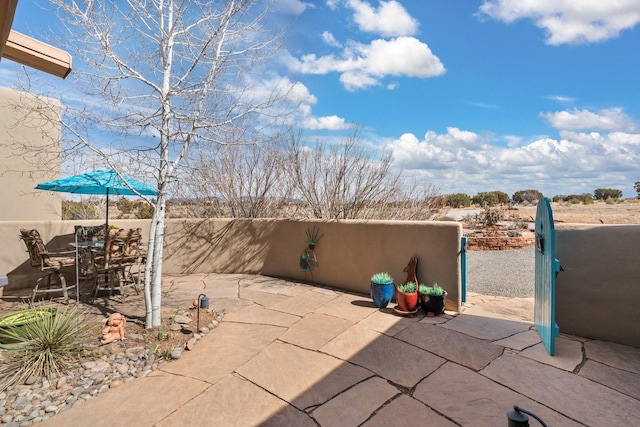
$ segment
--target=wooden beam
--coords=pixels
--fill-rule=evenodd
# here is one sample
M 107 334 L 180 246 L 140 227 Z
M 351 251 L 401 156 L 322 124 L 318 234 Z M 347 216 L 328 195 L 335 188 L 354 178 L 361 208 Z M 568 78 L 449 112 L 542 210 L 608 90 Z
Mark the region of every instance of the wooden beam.
M 0 59 L 3 55 L 3 52 L 10 33 L 15 14 L 16 9 L 18 0 L 2 0 L 0 3 Z
M 64 78 L 72 71 L 72 59 L 71 55 L 64 51 L 12 30 L 11 30 L 2 54 L 6 58 L 27 66 L 40 70 L 59 77 Z

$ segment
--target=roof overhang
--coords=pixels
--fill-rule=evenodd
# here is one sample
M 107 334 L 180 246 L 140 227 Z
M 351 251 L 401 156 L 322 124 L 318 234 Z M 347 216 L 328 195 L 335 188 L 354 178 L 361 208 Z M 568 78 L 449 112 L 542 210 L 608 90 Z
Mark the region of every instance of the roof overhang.
M 0 3 L 0 60 L 3 57 L 19 63 L 59 77 L 64 78 L 72 71 L 72 60 L 71 55 L 64 51 L 12 30 L 11 29 L 18 0 L 2 0 Z

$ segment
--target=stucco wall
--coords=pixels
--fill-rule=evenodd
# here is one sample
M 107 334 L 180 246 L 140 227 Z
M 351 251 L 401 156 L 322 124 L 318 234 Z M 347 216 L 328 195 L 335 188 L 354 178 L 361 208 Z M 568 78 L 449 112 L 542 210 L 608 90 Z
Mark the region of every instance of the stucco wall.
M 60 114 L 60 104 L 57 100 L 37 98 L 32 95 L 0 86 L 0 154 L 0 198 L 2 205 L 0 212 L 0 221 L 21 220 L 59 220 L 61 216 L 61 194 L 33 189 L 38 183 L 60 177 L 60 125 L 58 121 L 52 122 L 43 119 L 36 111 L 44 111 L 57 118 Z M 43 164 L 36 164 L 35 159 Z
M 188 220 L 169 219 L 166 226 L 163 270 L 164 274 L 184 274 L 206 272 L 261 274 L 314 282 L 360 293 L 369 293 L 369 277 L 375 272 L 388 271 L 398 283 L 404 282 L 406 275 L 402 271 L 412 255 L 418 257 L 418 278 L 429 286 L 436 282 L 448 291 L 447 309 L 458 310 L 460 303 L 460 265 L 459 248 L 463 228 L 456 222 L 370 221 L 344 221 L 336 222 L 277 220 L 232 220 L 228 219 Z M 38 228 L 45 241 L 53 247 L 65 247 L 73 238 L 73 221 L 42 221 L 38 222 L 0 222 L 0 239 L 6 243 L 0 250 L 0 275 L 8 275 L 11 287 L 30 286 L 29 278 L 33 277 L 24 245 L 18 238 L 19 228 Z M 324 235 L 317 245 L 315 251 L 319 264 L 312 274 L 302 272 L 299 267 L 299 255 L 306 246 L 305 229 L 315 227 Z M 125 221 L 115 220 L 109 222 L 121 227 L 143 227 L 143 236 L 148 235 L 149 221 Z M 96 225 L 101 221 L 82 221 L 86 225 Z
M 335 222 L 280 220 L 219 220 L 170 220 L 167 225 L 163 271 L 170 273 L 221 272 L 232 273 L 254 273 L 316 282 L 356 292 L 368 293 L 370 275 L 382 271 L 388 271 L 398 284 L 404 282 L 406 275 L 402 270 L 413 255 L 418 257 L 418 279 L 429 286 L 436 282 L 448 291 L 447 308 L 458 311 L 460 303 L 460 259 L 459 254 L 462 231 L 460 224 L 453 222 L 389 221 L 343 221 Z M 305 230 L 315 227 L 324 235 L 315 248 L 319 266 L 311 274 L 302 272 L 299 266 L 299 255 L 307 247 Z
M 640 347 L 640 225 L 596 225 L 556 224 L 556 253 L 563 269 L 557 277 L 556 296 L 556 318 L 561 332 L 589 338 L 600 339 Z

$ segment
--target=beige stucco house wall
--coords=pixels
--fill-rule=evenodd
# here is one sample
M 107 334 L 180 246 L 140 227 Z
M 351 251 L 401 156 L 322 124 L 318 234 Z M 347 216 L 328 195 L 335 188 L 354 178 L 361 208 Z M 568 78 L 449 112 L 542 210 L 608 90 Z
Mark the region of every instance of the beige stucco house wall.
M 60 177 L 60 124 L 41 119 L 35 108 L 44 106 L 49 114 L 59 117 L 61 108 L 58 101 L 51 99 L 39 99 L 32 95 L 0 86 L 0 200 L 2 204 L 0 211 L 0 221 L 25 220 L 59 220 L 61 216 L 61 199 L 62 195 L 33 189 L 38 183 Z M 25 146 L 40 150 L 37 155 L 32 149 L 25 153 Z M 44 167 L 36 164 L 36 157 L 38 162 L 44 160 Z

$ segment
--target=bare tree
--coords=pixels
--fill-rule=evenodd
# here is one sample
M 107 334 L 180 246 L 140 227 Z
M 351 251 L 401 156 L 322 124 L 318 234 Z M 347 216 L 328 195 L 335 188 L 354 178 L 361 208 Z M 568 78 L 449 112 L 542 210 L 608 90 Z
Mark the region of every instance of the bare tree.
M 189 193 L 185 198 L 196 195 L 199 203 L 195 204 L 201 215 L 215 217 L 252 218 L 277 217 L 284 215 L 282 211 L 289 193 L 287 186 L 288 180 L 284 179 L 283 161 L 284 153 L 278 143 L 272 141 L 259 144 L 242 145 L 210 146 L 198 151 L 197 156 L 188 162 L 188 170 L 183 181 Z
M 66 155 L 88 150 L 102 161 L 117 170 L 137 169 L 152 172 L 157 182 L 159 194 L 154 204 L 145 277 L 146 327 L 160 326 L 162 257 L 167 196 L 171 185 L 180 177 L 179 168 L 192 149 L 208 144 L 227 144 L 258 140 L 260 135 L 272 122 L 273 109 L 289 88 L 284 85 L 270 84 L 264 80 L 270 75 L 266 69 L 267 60 L 279 50 L 280 35 L 267 31 L 264 24 L 272 1 L 250 0 L 155 0 L 102 0 L 98 1 L 50 0 L 64 24 L 58 44 L 74 55 L 74 86 L 82 90 L 82 100 L 65 107 L 70 109 L 78 105 L 74 112 L 64 112 L 62 121 L 68 140 Z M 107 135 L 115 140 L 116 133 L 122 143 L 109 143 Z M 102 134 L 102 146 L 94 143 L 97 134 Z M 263 75 L 262 82 L 252 76 Z
M 402 188 L 401 173 L 391 169 L 391 155 L 385 155 L 379 160 L 373 157 L 359 138 L 357 128 L 337 145 L 329 146 L 318 140 L 310 147 L 303 144 L 301 132 L 290 131 L 288 141 L 287 170 L 295 188 L 295 195 L 307 205 L 313 218 L 336 219 L 406 219 L 406 206 L 416 197 Z

